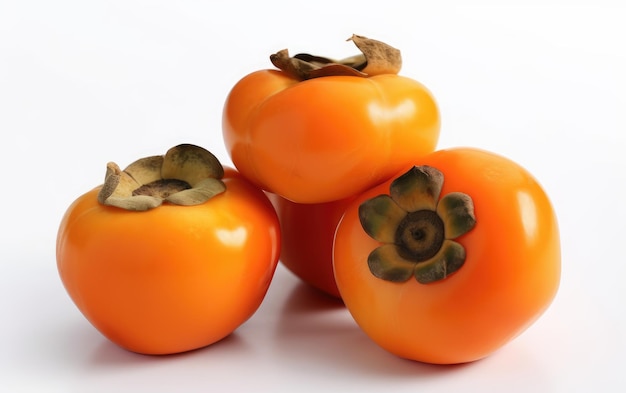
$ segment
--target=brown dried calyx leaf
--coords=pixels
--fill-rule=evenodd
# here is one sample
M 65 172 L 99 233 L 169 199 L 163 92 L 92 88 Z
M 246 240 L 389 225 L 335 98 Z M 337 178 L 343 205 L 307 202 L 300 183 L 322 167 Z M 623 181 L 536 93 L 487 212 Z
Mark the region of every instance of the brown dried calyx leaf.
M 357 35 L 354 35 L 346 41 L 352 41 L 362 53 L 340 60 L 336 60 L 302 53 L 291 57 L 286 48 L 270 56 L 271 62 L 279 69 L 300 80 L 304 80 L 321 77 L 343 75 L 365 77 L 384 74 L 397 74 L 402 67 L 401 51 L 382 42 Z
M 104 183 L 98 194 L 98 201 L 103 204 L 133 211 L 143 211 L 158 207 L 165 201 L 172 204 L 181 205 L 197 205 L 205 202 L 214 196 L 225 191 L 226 187 L 221 180 L 224 174 L 223 166 L 214 155 L 201 147 L 189 144 L 182 144 L 171 148 L 164 156 L 153 156 L 140 159 L 132 163 L 126 169 L 122 170 L 114 162 L 108 163 Z

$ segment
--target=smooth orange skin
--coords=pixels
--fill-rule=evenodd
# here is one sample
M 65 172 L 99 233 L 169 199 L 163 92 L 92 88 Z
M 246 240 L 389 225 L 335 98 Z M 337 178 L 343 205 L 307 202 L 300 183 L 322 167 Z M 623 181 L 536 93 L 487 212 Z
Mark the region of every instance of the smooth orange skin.
M 232 170 L 227 169 L 224 181 L 228 190 L 201 205 L 193 206 L 163 205 L 147 212 L 132 212 L 99 204 L 96 199 L 98 188 L 90 191 L 80 197 L 69 207 L 60 225 L 57 241 L 57 263 L 60 277 L 69 295 L 81 312 L 104 336 L 125 349 L 144 354 L 169 354 L 192 350 L 212 344 L 229 335 L 255 312 L 264 298 L 277 265 L 280 247 L 279 223 L 273 207 L 263 192 Z
M 281 251 L 280 262 L 302 281 L 322 292 L 336 298 L 341 298 L 335 281 L 332 260 L 334 234 L 337 226 L 345 210 L 354 198 L 348 198 L 337 201 L 317 204 L 301 204 L 293 202 L 275 194 L 267 193 L 278 214 L 281 227 Z
M 419 82 L 399 75 L 381 75 L 364 78 L 352 76 L 328 76 L 300 82 L 280 71 L 264 70 L 249 74 L 235 84 L 225 102 L 223 114 L 223 134 L 226 147 L 236 168 L 263 189 L 297 203 L 324 203 L 351 197 L 386 179 L 405 166 L 415 157 L 427 154 L 434 150 L 439 138 L 440 120 L 438 108 L 431 93 Z
M 414 165 L 429 165 L 442 171 L 445 177 L 441 196 L 453 191 L 465 192 L 473 198 L 477 223 L 473 229 L 456 240 L 465 247 L 467 258 L 461 269 L 440 282 L 423 285 L 412 279 L 399 285 L 373 277 L 367 266 L 367 258 L 370 252 L 380 244 L 365 233 L 359 222 L 357 210 L 360 202 L 380 194 L 388 194 L 390 180 L 360 195 L 347 210 L 338 227 L 334 244 L 334 265 L 336 281 L 344 302 L 358 324 L 371 339 L 387 351 L 404 358 L 435 364 L 450 364 L 474 361 L 488 356 L 524 331 L 545 311 L 556 295 L 560 280 L 560 242 L 556 216 L 547 195 L 531 174 L 509 159 L 484 151 L 466 148 L 439 151 L 415 161 Z

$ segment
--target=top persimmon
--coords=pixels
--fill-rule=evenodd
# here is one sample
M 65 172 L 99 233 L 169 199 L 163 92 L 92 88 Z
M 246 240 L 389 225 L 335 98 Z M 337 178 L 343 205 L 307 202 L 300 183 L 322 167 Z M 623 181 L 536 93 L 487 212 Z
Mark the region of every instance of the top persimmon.
M 272 56 L 272 60 L 281 70 L 260 70 L 247 75 L 235 84 L 225 102 L 223 116 L 223 134 L 226 147 L 239 172 L 265 190 L 297 203 L 322 203 L 349 197 L 387 179 L 417 157 L 425 155 L 435 150 L 439 138 L 440 120 L 438 107 L 433 96 L 425 86 L 415 80 L 397 74 L 401 62 L 398 51 L 377 41 L 355 36 L 352 39 L 364 54 L 338 62 L 308 55 L 297 55 L 290 58 L 284 50 Z

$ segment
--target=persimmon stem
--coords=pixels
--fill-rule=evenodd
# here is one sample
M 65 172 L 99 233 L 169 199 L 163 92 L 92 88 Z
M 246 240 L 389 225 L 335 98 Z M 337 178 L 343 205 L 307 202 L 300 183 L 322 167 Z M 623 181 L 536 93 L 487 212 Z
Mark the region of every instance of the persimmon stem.
M 191 188 L 191 186 L 185 181 L 177 179 L 160 179 L 147 184 L 142 185 L 131 193 L 134 196 L 141 195 L 145 195 L 157 197 L 164 199 L 175 193 Z
M 401 256 L 415 262 L 422 262 L 436 255 L 440 248 L 444 240 L 444 223 L 435 211 L 426 209 L 408 213 L 398 226 L 395 235 L 395 243 L 399 246 L 398 251 Z
M 402 64 L 401 54 L 399 50 L 383 42 L 356 35 L 354 35 L 347 40 L 353 42 L 362 53 L 340 60 L 334 60 L 329 58 L 302 53 L 290 57 L 288 50 L 284 49 L 271 55 L 270 60 L 274 66 L 293 77 L 300 80 L 304 80 L 328 76 L 351 76 L 366 77 L 384 74 L 396 74 L 400 71 Z
M 195 145 L 183 144 L 170 149 L 164 156 L 155 156 L 139 159 L 122 171 L 117 164 L 113 163 L 108 164 L 104 183 L 98 195 L 98 201 L 103 204 L 133 211 L 144 211 L 158 207 L 164 202 L 179 205 L 195 205 L 203 203 L 218 194 L 225 191 L 225 186 L 221 179 L 224 173 L 223 168 L 215 156 L 206 150 Z
M 412 275 L 419 283 L 426 284 L 445 279 L 464 265 L 466 257 L 465 247 L 454 239 L 472 230 L 476 223 L 472 198 L 468 195 L 460 192 L 451 192 L 440 198 L 444 179 L 443 173 L 434 167 L 426 166 L 415 166 L 392 181 L 389 187 L 389 195 L 382 194 L 363 202 L 359 207 L 359 219 L 364 230 L 368 235 L 382 244 L 371 252 L 367 260 L 368 267 L 374 276 L 387 281 L 399 283 L 407 281 Z

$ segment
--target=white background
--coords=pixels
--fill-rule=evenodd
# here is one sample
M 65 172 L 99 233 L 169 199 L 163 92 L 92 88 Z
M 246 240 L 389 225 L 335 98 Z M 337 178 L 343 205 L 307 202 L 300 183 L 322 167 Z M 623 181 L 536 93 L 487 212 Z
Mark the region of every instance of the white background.
M 626 66 L 626 10 L 597 1 L 541 2 L 439 2 L 437 7 L 416 1 L 293 1 L 0 1 L 0 93 L 2 241 L 0 251 L 0 391 L 119 392 L 255 391 L 526 392 L 620 391 L 625 388 L 626 318 L 625 198 Z M 468 365 L 441 367 L 401 360 L 380 350 L 363 335 L 343 308 L 307 288 L 280 266 L 264 303 L 255 315 L 226 340 L 204 349 L 176 356 L 151 357 L 125 352 L 106 340 L 82 317 L 66 294 L 57 275 L 54 251 L 57 227 L 64 211 L 75 198 L 102 181 L 106 162 L 115 161 L 124 166 L 136 158 L 160 153 L 181 142 L 201 144 L 229 165 L 220 130 L 222 104 L 231 86 L 247 73 L 270 66 L 268 55 L 281 49 L 340 57 L 355 54 L 353 44 L 343 41 L 353 33 L 380 39 L 403 50 L 403 73 L 428 85 L 440 104 L 443 123 L 439 147 L 471 145 L 506 155 L 531 170 L 544 186 L 556 208 L 561 227 L 563 276 L 560 290 L 550 309 L 529 330 L 489 358 Z

